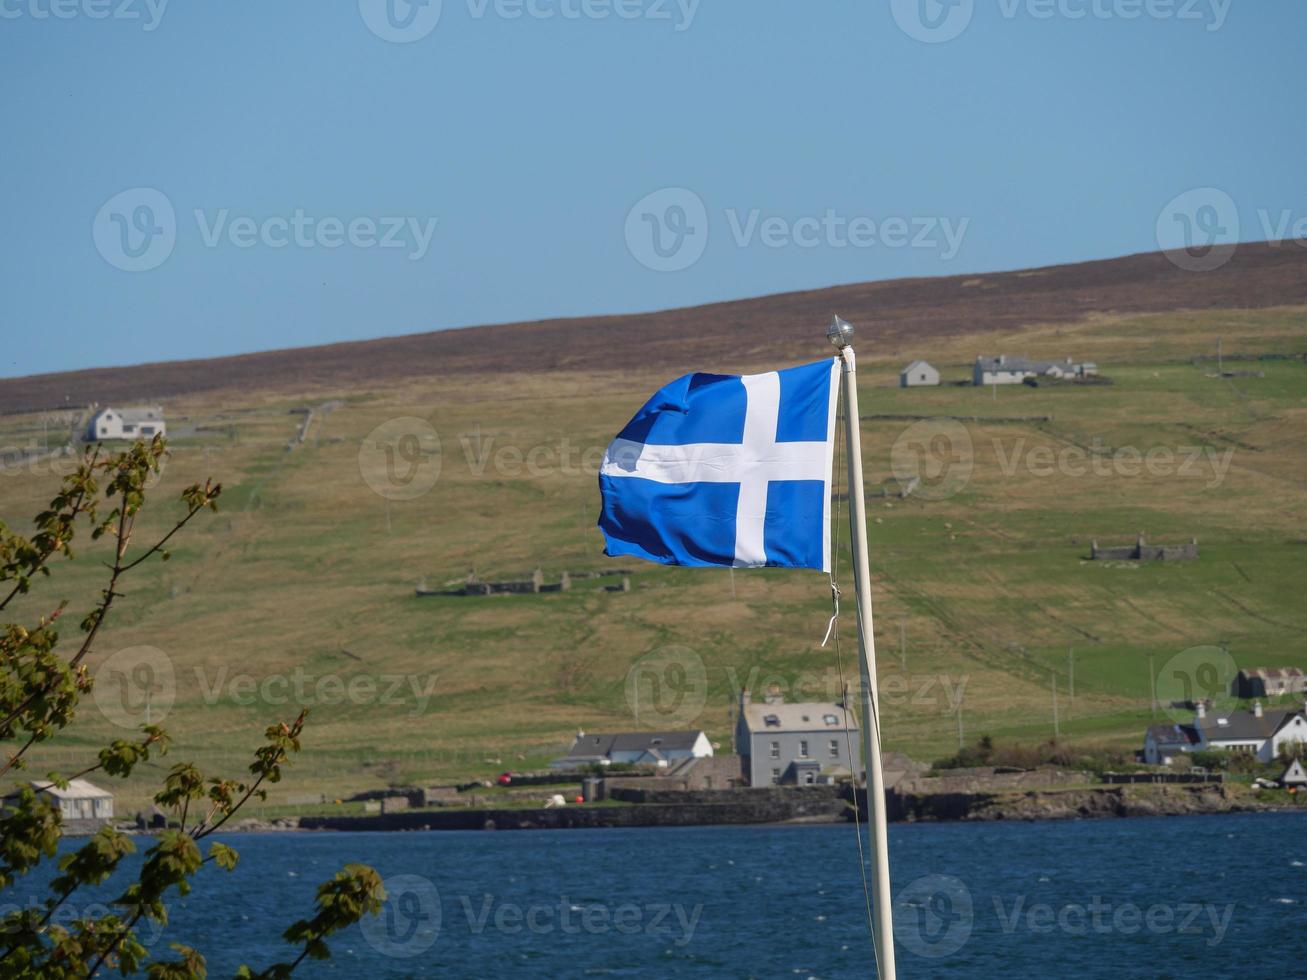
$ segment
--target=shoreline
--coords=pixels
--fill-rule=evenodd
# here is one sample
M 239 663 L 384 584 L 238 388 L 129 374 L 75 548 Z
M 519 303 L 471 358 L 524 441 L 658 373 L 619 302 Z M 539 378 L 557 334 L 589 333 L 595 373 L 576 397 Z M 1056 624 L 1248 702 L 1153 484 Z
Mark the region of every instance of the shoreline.
M 383 832 L 475 830 L 605 829 L 627 827 L 766 826 L 850 823 L 854 815 L 848 792 L 819 792 L 809 789 L 786 791 L 788 798 L 772 793 L 766 801 L 702 802 L 703 793 L 693 802 L 638 803 L 620 807 L 498 808 L 470 808 L 402 811 L 384 814 L 339 816 L 321 815 L 267 821 L 251 819 L 235 823 L 238 832 L 304 832 L 327 831 Z M 1194 786 L 1130 786 L 1111 785 L 1081 789 L 1033 790 L 1018 792 L 915 794 L 887 794 L 890 823 L 939 823 L 1014 822 L 1242 813 L 1307 813 L 1307 805 L 1284 805 L 1263 802 L 1228 785 Z M 865 796 L 859 791 L 860 819 L 865 821 Z

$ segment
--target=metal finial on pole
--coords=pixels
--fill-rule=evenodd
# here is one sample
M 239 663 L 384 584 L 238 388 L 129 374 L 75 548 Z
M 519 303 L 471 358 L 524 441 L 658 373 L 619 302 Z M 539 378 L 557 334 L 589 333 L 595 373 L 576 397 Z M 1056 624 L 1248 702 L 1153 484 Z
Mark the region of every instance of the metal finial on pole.
M 896 975 L 892 918 L 884 780 L 883 776 L 867 533 L 865 492 L 860 445 L 860 428 L 854 351 L 852 347 L 853 325 L 835 315 L 827 331 L 829 341 L 838 348 L 841 361 L 848 463 L 848 483 L 857 605 L 857 619 L 862 695 L 862 720 L 864 763 L 867 775 L 868 834 L 873 862 L 874 933 L 878 976 L 883 980 L 895 980 Z

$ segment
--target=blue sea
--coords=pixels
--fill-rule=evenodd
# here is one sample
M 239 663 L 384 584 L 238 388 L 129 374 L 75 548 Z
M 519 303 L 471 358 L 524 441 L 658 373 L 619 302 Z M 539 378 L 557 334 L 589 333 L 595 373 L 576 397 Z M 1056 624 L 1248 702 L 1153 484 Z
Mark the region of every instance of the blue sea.
M 840 978 L 872 975 L 872 951 L 852 825 L 560 831 L 274 834 L 225 836 L 242 856 L 235 873 L 205 867 L 192 894 L 171 903 L 171 923 L 161 935 L 142 930 L 152 952 L 166 957 L 170 941 L 196 946 L 208 956 L 211 977 L 229 977 L 242 962 L 259 969 L 295 955 L 279 935 L 295 918 L 310 915 L 316 886 L 350 860 L 372 864 L 385 876 L 392 897 L 384 915 L 331 940 L 332 960 L 302 964 L 296 976 L 389 978 L 586 977 Z M 1267 976 L 1300 973 L 1307 956 L 1307 818 L 1293 813 L 1034 823 L 892 825 L 890 831 L 899 974 L 904 977 L 1010 978 L 1044 976 L 1088 978 Z M 0 895 L 6 907 L 38 897 L 45 872 Z M 94 911 L 105 890 L 74 901 L 71 913 Z

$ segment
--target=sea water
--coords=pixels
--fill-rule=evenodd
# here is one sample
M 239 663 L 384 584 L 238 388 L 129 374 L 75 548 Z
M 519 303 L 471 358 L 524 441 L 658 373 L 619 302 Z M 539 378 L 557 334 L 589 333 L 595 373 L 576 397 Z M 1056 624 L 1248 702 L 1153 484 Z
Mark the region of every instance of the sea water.
M 332 960 L 303 963 L 296 976 L 391 978 L 422 977 L 760 977 L 834 978 L 871 976 L 872 953 L 855 830 L 849 825 L 489 832 L 225 834 L 242 858 L 232 874 L 206 865 L 191 896 L 171 900 L 169 927 L 140 930 L 154 955 L 167 957 L 171 941 L 195 946 L 207 955 L 211 977 L 231 976 L 242 962 L 259 970 L 298 953 L 280 935 L 296 918 L 311 916 L 316 886 L 351 860 L 373 865 L 385 878 L 391 898 L 383 915 L 330 940 Z M 1043 976 L 1093 978 L 1293 975 L 1307 959 L 1307 818 L 1287 813 L 1059 822 L 894 825 L 890 832 L 898 970 L 901 977 L 1021 978 Z M 0 895 L 7 908 L 39 898 L 45 869 Z M 95 913 L 113 891 L 102 888 L 69 902 L 68 914 Z

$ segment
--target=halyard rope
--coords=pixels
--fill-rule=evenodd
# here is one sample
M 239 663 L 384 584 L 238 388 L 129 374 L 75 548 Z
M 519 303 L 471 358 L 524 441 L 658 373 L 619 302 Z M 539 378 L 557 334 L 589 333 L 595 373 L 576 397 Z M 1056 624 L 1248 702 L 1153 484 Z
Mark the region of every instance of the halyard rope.
M 847 425 L 842 400 L 837 414 L 834 471 L 832 478 L 832 491 L 835 507 L 832 536 L 830 582 L 832 605 L 832 614 L 821 646 L 825 647 L 830 638 L 834 635 L 836 660 L 842 695 L 847 690 L 838 630 L 840 590 L 837 583 L 839 548 L 839 530 L 842 524 L 840 517 L 841 508 L 837 487 L 842 469 L 843 441 L 839 438 L 841 425 Z M 843 708 L 844 730 L 847 757 L 850 761 L 853 794 L 853 818 L 858 855 L 858 869 L 864 895 L 864 902 L 873 957 L 879 962 L 876 949 L 874 920 L 867 874 L 856 789 L 856 767 L 852 765 L 853 756 L 849 717 L 849 706 L 846 697 Z M 866 794 L 868 808 L 872 805 L 869 779 Z M 851 383 L 846 373 L 842 383 Z M 846 484 L 846 498 L 851 489 Z M 864 719 L 864 723 L 872 723 L 871 719 Z M 864 766 L 869 765 L 869 760 L 864 760 Z

